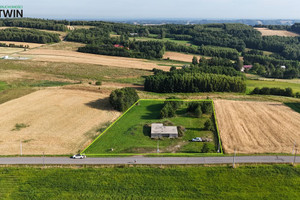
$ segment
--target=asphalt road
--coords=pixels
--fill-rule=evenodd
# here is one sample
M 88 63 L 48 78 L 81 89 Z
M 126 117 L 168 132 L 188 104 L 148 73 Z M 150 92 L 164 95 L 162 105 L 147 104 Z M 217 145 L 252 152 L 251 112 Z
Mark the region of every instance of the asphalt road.
M 113 157 L 107 158 L 93 157 L 89 157 L 85 159 L 73 159 L 66 157 L 3 157 L 0 158 L 0 165 L 16 165 L 20 164 L 33 165 L 40 165 L 44 164 L 49 165 L 56 165 L 54 164 L 62 165 L 66 164 L 67 165 L 83 165 L 81 164 L 90 165 L 94 165 L 117 164 L 159 164 L 157 165 L 164 164 L 162 165 L 169 164 L 228 164 L 233 163 L 233 157 L 144 157 L 139 156 L 135 157 Z M 236 156 L 235 159 L 235 163 L 293 163 L 294 157 L 292 156 Z M 300 163 L 300 158 L 299 155 L 296 159 L 296 163 Z

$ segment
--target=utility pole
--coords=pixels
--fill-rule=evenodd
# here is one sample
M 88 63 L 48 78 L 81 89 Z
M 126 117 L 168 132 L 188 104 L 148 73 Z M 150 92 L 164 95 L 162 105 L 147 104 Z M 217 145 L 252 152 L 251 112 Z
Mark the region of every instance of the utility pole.
M 22 141 L 20 139 L 20 154 L 22 157 Z
M 43 168 L 45 168 L 44 155 L 44 151 L 43 154 Z
M 236 153 L 236 149 L 234 149 L 233 162 L 233 168 L 235 168 L 235 159 Z
M 293 155 L 296 149 L 296 141 L 294 141 L 294 145 L 292 153 Z
M 157 140 L 157 153 L 159 153 L 159 140 Z
M 296 163 L 297 149 L 295 149 L 294 160 L 293 161 L 293 165 L 297 164 Z

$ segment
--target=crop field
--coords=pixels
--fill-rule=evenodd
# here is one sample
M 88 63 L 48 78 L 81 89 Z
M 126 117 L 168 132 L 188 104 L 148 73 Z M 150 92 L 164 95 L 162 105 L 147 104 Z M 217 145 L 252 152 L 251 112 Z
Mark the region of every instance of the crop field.
M 20 154 L 20 142 L 22 142 L 22 152 L 27 155 L 40 154 L 66 154 L 75 153 L 81 148 L 91 142 L 90 140 L 97 134 L 90 131 L 94 128 L 101 126 L 116 119 L 121 114 L 111 109 L 106 96 L 100 93 L 75 90 L 52 88 L 37 91 L 25 96 L 0 104 L 0 127 L 1 131 L 0 140 L 0 155 L 11 155 Z
M 176 111 L 177 117 L 160 119 L 160 111 L 164 104 L 163 100 L 154 101 L 148 100 L 140 100 L 138 105 L 134 106 L 105 132 L 105 133 L 95 140 L 84 152 L 87 154 L 101 154 L 144 153 L 156 153 L 158 142 L 159 144 L 160 153 L 201 153 L 202 148 L 204 143 L 200 142 L 190 142 L 190 140 L 196 137 L 203 137 L 212 139 L 212 141 L 207 143 L 210 153 L 216 152 L 216 148 L 215 144 L 218 137 L 212 131 L 204 130 L 204 123 L 211 117 L 205 114 L 200 118 L 195 117 L 186 111 L 188 105 L 184 104 Z M 150 125 L 155 122 L 166 123 L 185 127 L 186 131 L 183 136 L 176 139 L 172 139 L 164 138 L 159 140 L 151 139 L 151 128 L 145 126 L 146 124 Z
M 216 114 L 220 132 L 220 135 L 225 153 L 233 153 L 236 148 L 236 153 L 292 153 L 294 148 L 294 143 L 300 144 L 300 114 L 294 111 L 290 108 L 281 103 L 273 102 L 236 101 L 228 100 L 216 100 L 215 102 Z
M 299 36 L 299 34 L 292 32 L 284 30 L 273 30 L 266 28 L 254 28 L 257 30 L 261 32 L 262 34 L 262 36 L 282 36 L 291 37 L 295 37 Z
M 24 42 L 9 41 L 0 41 L 0 43 L 4 43 L 8 45 L 11 44 L 20 45 L 27 46 L 28 44 L 29 48 L 34 48 L 39 47 L 45 44 L 32 43 Z M 19 49 L 23 50 L 22 48 Z
M 138 69 L 151 70 L 154 68 L 165 70 L 169 70 L 171 68 L 167 66 L 160 66 L 156 64 L 147 62 L 145 59 L 139 59 L 123 57 L 109 56 L 100 55 L 84 53 L 66 50 L 59 50 L 40 48 L 42 49 L 34 49 L 22 52 L 16 55 L 24 57 L 28 57 L 35 61 L 59 62 L 72 63 L 76 63 L 93 64 L 110 66 L 114 67 L 131 68 Z
M 162 168 L 145 166 L 141 167 L 127 167 L 83 168 L 30 168 L 20 167 L 0 168 L 0 199 L 112 199 L 199 199 L 214 200 L 218 199 L 227 200 L 253 200 L 251 199 L 261 200 L 265 199 L 272 200 L 291 200 L 297 199 L 300 195 L 300 166 L 293 167 L 288 165 L 259 165 L 257 166 L 241 166 L 235 169 L 225 166 L 212 167 L 192 166 L 174 166 L 170 167 L 166 166 Z
M 13 53 L 23 52 L 24 50 L 23 48 L 19 48 L 7 47 L 0 47 L 0 56 L 5 56 L 9 54 L 15 54 Z
M 289 87 L 293 89 L 293 92 L 300 92 L 300 83 L 298 79 L 288 80 L 283 80 L 275 79 L 273 80 L 267 79 L 263 80 L 248 80 L 246 81 L 247 89 L 247 93 L 249 93 L 256 87 L 262 88 L 263 87 L 276 87 L 284 89 Z
M 61 42 L 52 44 L 45 45 L 40 48 L 45 49 L 60 50 L 77 51 L 79 47 L 82 47 L 86 45 L 81 43 L 76 42 L 62 41 Z
M 26 61 L 10 60 L 0 60 L 0 80 L 6 79 L 8 82 L 7 77 L 14 78 L 20 78 L 22 77 L 30 79 L 36 79 L 38 80 L 44 77 L 48 80 L 57 80 L 57 78 L 64 79 L 80 80 L 84 79 L 91 80 L 97 80 L 99 79 L 107 81 L 116 81 L 119 79 L 132 78 L 144 76 L 152 74 L 150 71 L 120 67 L 105 66 L 92 64 L 77 63 L 55 62 L 47 62 L 27 60 Z
M 190 62 L 191 63 L 194 55 L 195 56 L 196 56 L 199 61 L 200 57 L 199 55 L 188 54 L 175 52 L 165 52 L 164 56 L 162 57 L 165 59 L 170 58 L 168 59 L 174 60 L 186 62 Z

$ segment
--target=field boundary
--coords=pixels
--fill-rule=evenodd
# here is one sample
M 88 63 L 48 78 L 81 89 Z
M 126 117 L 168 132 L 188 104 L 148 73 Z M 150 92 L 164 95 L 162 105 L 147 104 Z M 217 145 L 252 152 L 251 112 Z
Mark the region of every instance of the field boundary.
M 219 130 L 216 118 L 216 114 L 213 100 L 211 99 L 140 99 L 137 101 L 129 108 L 116 120 L 105 129 L 100 135 L 96 137 L 93 142 L 86 147 L 81 153 L 90 156 L 132 156 L 136 155 L 161 156 L 198 156 L 203 155 L 207 156 L 212 155 L 222 155 L 223 153 L 222 143 L 221 142 Z M 219 153 L 128 153 L 108 154 L 85 154 L 85 151 L 92 145 L 105 133 L 117 122 L 127 113 L 138 103 L 141 101 L 172 101 L 193 102 L 211 102 L 212 104 L 214 118 L 213 118 L 216 129 L 218 140 L 218 149 Z

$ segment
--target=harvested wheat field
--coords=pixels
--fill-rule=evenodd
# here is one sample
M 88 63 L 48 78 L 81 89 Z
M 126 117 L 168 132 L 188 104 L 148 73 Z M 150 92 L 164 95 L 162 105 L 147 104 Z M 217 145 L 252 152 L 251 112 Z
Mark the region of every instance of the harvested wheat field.
M 262 34 L 262 36 L 282 36 L 291 37 L 295 37 L 299 36 L 299 34 L 292 32 L 284 30 L 273 30 L 266 28 L 254 28 L 257 30 L 261 32 Z
M 215 100 L 216 115 L 220 131 L 220 135 L 225 153 L 233 153 L 235 148 L 237 153 L 292 153 L 295 141 L 300 145 L 300 114 L 294 111 L 281 103 L 273 102 L 259 102 L 243 101 L 221 100 Z
M 182 53 L 174 52 L 165 52 L 164 56 L 162 57 L 165 59 L 170 58 L 168 59 L 174 60 L 186 62 L 192 62 L 192 60 L 194 55 Z M 200 57 L 201 56 L 196 56 L 199 61 Z
M 39 47 L 43 45 L 44 45 L 46 44 L 32 43 L 24 42 L 8 41 L 0 41 L 0 43 L 5 43 L 7 45 L 11 44 L 18 45 L 28 46 L 27 45 L 30 47 L 28 48 L 34 48 Z M 24 49 L 20 48 L 18 49 L 22 50 Z
M 84 148 L 88 144 L 95 133 L 90 133 L 92 129 L 112 121 L 118 117 L 121 113 L 111 110 L 106 96 L 100 93 L 75 90 L 70 90 L 54 88 L 38 91 L 22 97 L 5 103 L 0 105 L 0 128 L 1 132 L 0 137 L 0 155 L 11 155 L 20 153 L 20 141 L 22 141 L 22 148 L 23 154 L 31 155 L 36 154 L 41 154 L 44 152 L 51 155 L 76 153 L 80 149 Z
M 162 57 L 165 59 L 170 58 L 168 59 L 174 60 L 186 62 L 192 62 L 193 56 L 196 56 L 199 61 L 200 57 L 210 58 L 211 57 L 201 56 L 197 55 L 189 54 L 174 52 L 165 52 L 164 56 Z
M 39 61 L 60 62 L 75 63 L 79 63 L 96 64 L 110 66 L 128 68 L 142 69 L 151 70 L 154 68 L 165 70 L 169 70 L 171 68 L 167 66 L 160 66 L 156 64 L 152 63 L 146 62 L 147 60 L 143 59 L 139 59 L 123 57 L 110 56 L 100 55 L 85 53 L 71 51 L 65 50 L 59 50 L 45 49 L 39 48 L 41 49 L 34 49 L 24 52 L 16 54 L 25 57 L 30 57 L 34 60 Z
M 25 51 L 24 50 L 23 48 L 19 48 L 5 47 L 0 47 L 0 55 L 3 56 L 10 54 L 21 52 Z

